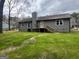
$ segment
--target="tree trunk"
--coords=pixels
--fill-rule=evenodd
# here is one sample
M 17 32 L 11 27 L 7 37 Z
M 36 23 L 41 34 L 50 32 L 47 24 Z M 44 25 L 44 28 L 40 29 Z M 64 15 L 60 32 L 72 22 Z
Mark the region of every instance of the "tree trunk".
M 3 8 L 5 0 L 0 0 L 0 33 L 2 33 L 2 27 L 3 15 Z
M 2 33 L 2 17 L 0 15 L 0 33 Z
M 8 22 L 9 29 L 10 31 L 10 12 L 9 10 Z

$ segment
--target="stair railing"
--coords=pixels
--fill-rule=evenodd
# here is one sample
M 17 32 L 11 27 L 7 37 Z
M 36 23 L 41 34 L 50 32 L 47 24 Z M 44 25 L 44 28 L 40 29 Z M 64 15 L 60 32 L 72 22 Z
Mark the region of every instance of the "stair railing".
M 47 25 L 46 28 L 48 31 L 53 32 L 54 32 L 54 29 Z

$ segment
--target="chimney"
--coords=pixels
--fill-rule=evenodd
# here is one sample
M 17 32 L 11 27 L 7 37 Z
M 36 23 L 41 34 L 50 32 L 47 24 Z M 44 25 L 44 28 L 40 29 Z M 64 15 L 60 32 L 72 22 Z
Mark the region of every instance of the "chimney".
M 32 29 L 36 29 L 36 24 L 37 16 L 37 12 L 33 12 L 32 15 Z

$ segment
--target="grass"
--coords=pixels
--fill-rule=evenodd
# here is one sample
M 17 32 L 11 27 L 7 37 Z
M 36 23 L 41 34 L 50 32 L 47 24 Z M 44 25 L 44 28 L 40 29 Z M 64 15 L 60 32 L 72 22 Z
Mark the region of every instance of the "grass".
M 11 46 L 19 46 L 23 41 L 28 39 L 36 35 L 37 35 L 37 33 L 33 33 L 33 34 L 26 32 L 28 33 L 20 32 L 11 32 L 7 33 L 9 32 L 1 34 L 0 35 L 0 50 L 4 48 L 7 48 Z
M 41 35 L 40 34 L 43 36 L 35 37 L 36 41 L 37 42 L 31 43 L 29 44 L 24 46 L 23 48 L 17 49 L 14 51 L 7 53 L 6 54 L 8 55 L 9 59 L 79 59 L 79 32 L 67 33 L 35 33 L 31 32 L 33 33 L 23 32 L 11 32 L 13 33 L 8 33 L 0 34 L 0 49 L 2 49 L 12 46 L 10 45 L 15 46 L 20 45 L 24 40 L 28 40 L 27 39 L 37 35 Z

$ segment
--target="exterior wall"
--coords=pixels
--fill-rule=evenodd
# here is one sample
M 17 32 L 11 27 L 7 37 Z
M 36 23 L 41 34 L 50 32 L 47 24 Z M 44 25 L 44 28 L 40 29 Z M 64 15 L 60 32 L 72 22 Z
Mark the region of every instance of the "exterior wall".
M 25 23 L 19 23 L 19 31 L 27 31 L 27 27 Z
M 79 26 L 79 20 L 78 18 L 77 22 L 78 28 Z
M 69 32 L 70 30 L 70 23 L 69 19 L 65 20 L 61 19 L 63 20 L 63 24 L 62 25 L 58 25 L 56 24 L 56 20 L 48 21 L 41 21 L 40 24 L 40 29 L 41 27 L 44 28 L 42 27 L 46 28 L 47 26 L 51 27 L 54 31 L 59 32 Z M 42 24 L 41 25 L 41 23 L 42 23 Z
M 39 21 L 38 24 L 38 28 L 47 28 L 47 26 L 51 27 L 55 32 L 69 32 L 70 30 L 70 20 L 68 19 L 58 19 L 58 20 L 62 20 L 63 21 L 62 25 L 57 25 L 57 20 L 52 20 L 46 21 Z M 19 23 L 19 30 L 22 31 L 28 31 L 28 29 L 31 29 L 32 31 L 32 22 L 25 22 L 23 23 Z M 30 27 L 28 27 L 28 23 L 30 23 Z
M 77 23 L 75 22 L 75 18 L 72 17 L 70 23 L 71 21 L 71 28 L 76 25 L 78 25 L 79 27 L 79 19 L 77 19 Z
M 71 29 L 75 24 L 76 26 L 75 19 L 73 17 L 70 19 L 70 21 L 71 25 L 70 23 Z
M 31 29 L 32 31 L 32 23 L 30 22 L 25 22 L 23 23 L 19 23 L 19 31 L 28 31 L 28 29 Z
M 44 28 L 45 26 L 45 22 L 41 21 L 43 22 L 40 22 L 39 26 L 40 28 Z

